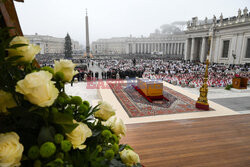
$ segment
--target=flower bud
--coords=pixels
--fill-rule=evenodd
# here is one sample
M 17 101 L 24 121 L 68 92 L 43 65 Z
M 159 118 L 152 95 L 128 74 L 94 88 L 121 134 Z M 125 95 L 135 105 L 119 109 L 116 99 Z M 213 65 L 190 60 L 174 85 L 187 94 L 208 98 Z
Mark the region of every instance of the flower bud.
M 48 158 L 53 155 L 56 151 L 56 147 L 54 143 L 50 142 L 47 142 L 43 144 L 40 148 L 40 155 L 44 158 Z
M 64 103 L 64 98 L 60 96 L 57 98 L 57 103 L 61 105 L 65 104 Z
M 106 139 L 110 139 L 108 138 L 112 137 L 112 133 L 108 130 L 104 130 L 103 132 L 102 130 L 102 137 L 103 135 Z
M 48 66 L 44 66 L 46 67 L 42 67 L 41 70 L 47 71 L 51 73 L 52 74 L 54 74 L 54 69 Z
M 64 136 L 63 135 L 58 133 L 58 134 L 55 135 L 54 138 L 56 144 L 60 144 L 64 139 Z
M 104 155 L 105 158 L 111 160 L 114 158 L 114 151 L 112 150 L 107 150 Z
M 82 100 L 81 97 L 77 96 L 73 96 L 71 99 L 71 104 L 80 105 L 82 104 Z
M 54 107 L 52 107 L 51 110 L 52 113 L 57 113 L 58 111 L 58 109 Z
M 102 150 L 102 146 L 101 145 L 97 145 L 96 150 L 97 148 L 98 152 L 101 152 Z
M 60 152 L 56 154 L 56 158 L 63 159 L 64 159 L 64 153 Z
M 67 152 L 71 150 L 72 145 L 70 141 L 68 140 L 63 140 L 61 143 L 61 149 L 65 152 Z
M 39 156 L 39 151 L 40 151 L 38 146 L 34 146 L 30 147 L 30 148 L 28 152 L 28 157 L 33 160 L 37 159 Z
M 35 160 L 33 166 L 34 167 L 42 167 L 42 164 L 40 160 Z
M 112 137 L 115 143 L 119 143 L 119 141 L 118 137 L 114 134 L 113 133 Z
M 88 101 L 83 101 L 83 105 L 84 104 L 88 107 L 90 107 L 90 105 Z
M 118 153 L 119 149 L 119 148 L 118 144 L 113 144 L 112 146 L 112 150 L 116 153 Z
M 57 80 L 59 80 L 63 81 L 64 79 L 64 74 L 61 72 L 56 72 L 54 76 L 54 78 Z
M 89 107 L 85 104 L 81 104 L 78 109 L 79 113 L 83 113 L 87 112 Z

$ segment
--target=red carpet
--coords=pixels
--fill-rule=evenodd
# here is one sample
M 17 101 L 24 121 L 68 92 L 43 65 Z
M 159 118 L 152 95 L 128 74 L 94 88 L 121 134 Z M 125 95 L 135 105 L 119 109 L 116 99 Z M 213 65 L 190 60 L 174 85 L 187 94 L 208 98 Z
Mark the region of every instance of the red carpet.
M 109 83 L 109 85 L 115 95 L 123 107 L 130 117 L 137 117 L 148 116 L 159 115 L 172 114 L 190 112 L 200 112 L 204 110 L 197 109 L 195 106 L 196 101 L 184 95 L 169 88 L 165 87 L 163 89 L 163 96 L 167 98 L 166 99 L 158 100 L 152 100 L 150 99 L 152 102 L 149 101 L 132 86 L 132 84 L 120 83 Z M 211 108 L 210 111 L 212 110 Z

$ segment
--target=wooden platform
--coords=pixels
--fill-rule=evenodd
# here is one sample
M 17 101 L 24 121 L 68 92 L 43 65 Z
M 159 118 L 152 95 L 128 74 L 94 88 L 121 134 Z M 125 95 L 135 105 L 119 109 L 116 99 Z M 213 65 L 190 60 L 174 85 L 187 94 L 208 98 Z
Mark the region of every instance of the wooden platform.
M 223 167 L 246 167 L 250 166 L 250 114 L 245 115 L 240 115 L 206 118 L 183 120 L 159 122 L 150 123 L 132 124 L 127 125 L 128 132 L 126 137 L 123 138 L 122 142 L 130 144 L 140 156 L 142 164 L 146 167 Z

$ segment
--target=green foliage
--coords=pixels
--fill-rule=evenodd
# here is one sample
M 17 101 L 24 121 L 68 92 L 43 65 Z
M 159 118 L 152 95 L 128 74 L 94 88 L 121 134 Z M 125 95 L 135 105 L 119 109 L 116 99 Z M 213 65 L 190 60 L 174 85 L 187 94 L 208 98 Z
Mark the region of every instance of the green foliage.
M 58 134 L 55 135 L 54 139 L 56 144 L 60 144 L 64 139 L 64 136 L 63 135 L 58 133 Z
M 54 74 L 54 69 L 50 67 L 46 66 L 44 67 L 42 67 L 41 70 L 47 71 L 51 73 L 52 74 Z
M 40 154 L 39 153 L 39 147 L 37 146 L 33 146 L 29 149 L 28 153 L 28 157 L 33 160 L 37 159 L 38 158 Z
M 226 86 L 225 89 L 226 90 L 231 90 L 232 86 L 232 84 L 230 84 Z
M 81 105 L 82 104 L 82 100 L 81 97 L 77 96 L 73 96 L 71 99 L 71 103 L 77 105 Z
M 54 143 L 51 142 L 47 142 L 43 144 L 40 148 L 40 153 L 41 157 L 46 158 L 48 158 L 52 156 L 56 151 L 56 147 Z
M 64 49 L 65 59 L 72 59 L 72 44 L 71 39 L 68 33 L 67 34 L 65 38 Z
M 78 96 L 69 96 L 65 93 L 64 86 L 64 77 L 63 73 L 58 72 L 54 74 L 54 70 L 49 67 L 38 68 L 31 63 L 17 63 L 15 62 L 23 56 L 21 55 L 9 58 L 7 49 L 10 48 L 9 44 L 13 37 L 9 37 L 8 32 L 9 28 L 0 29 L 0 90 L 1 90 L 11 93 L 18 106 L 11 108 L 7 108 L 8 114 L 4 114 L 0 112 L 0 133 L 4 133 L 13 131 L 17 133 L 24 148 L 23 156 L 21 164 L 23 166 L 46 167 L 58 167 L 62 166 L 69 167 L 125 167 L 121 160 L 119 153 L 121 150 L 128 147 L 127 145 L 119 145 L 119 138 L 113 133 L 109 127 L 104 126 L 100 120 L 94 117 L 94 113 L 99 110 L 99 105 L 95 106 L 91 106 L 88 101 L 84 101 Z M 59 95 L 53 104 L 47 107 L 40 107 L 31 103 L 21 94 L 16 92 L 16 88 L 17 82 L 25 78 L 25 76 L 33 72 L 43 70 L 53 73 L 53 80 L 59 92 Z M 87 146 L 84 150 L 72 149 L 72 145 L 69 140 L 65 140 L 66 136 L 66 133 L 71 133 L 78 125 L 75 121 L 85 123 L 91 130 L 92 136 L 88 137 L 83 144 Z M 11 46 L 11 48 L 16 48 L 25 46 L 25 44 L 16 44 Z
M 70 151 L 72 146 L 71 142 L 67 140 L 63 140 L 61 143 L 61 147 L 62 151 L 66 152 Z

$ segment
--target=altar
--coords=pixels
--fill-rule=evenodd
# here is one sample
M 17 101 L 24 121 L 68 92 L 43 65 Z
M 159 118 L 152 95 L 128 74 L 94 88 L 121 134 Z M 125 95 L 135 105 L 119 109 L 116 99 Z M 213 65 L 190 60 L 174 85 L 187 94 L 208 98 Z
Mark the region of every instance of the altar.
M 163 82 L 161 80 L 151 79 L 147 79 L 137 78 L 137 89 L 138 89 L 147 97 L 151 99 L 162 99 L 163 97 Z

